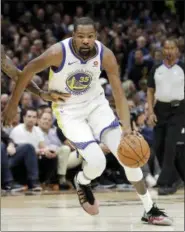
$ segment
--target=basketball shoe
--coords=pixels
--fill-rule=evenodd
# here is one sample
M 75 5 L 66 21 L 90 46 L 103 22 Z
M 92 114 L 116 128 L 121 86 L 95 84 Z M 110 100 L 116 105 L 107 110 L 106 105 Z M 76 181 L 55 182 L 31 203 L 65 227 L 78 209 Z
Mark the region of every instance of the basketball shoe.
M 144 212 L 144 214 L 142 218 L 141 217 L 141 221 L 146 222 L 149 224 L 158 225 L 171 226 L 173 222 L 173 220 L 165 214 L 165 212 L 157 207 L 155 203 L 154 203 L 152 208 L 148 213 Z
M 77 180 L 77 176 L 75 176 L 74 180 L 74 184 L 76 188 L 77 193 L 79 201 L 79 202 L 82 207 L 88 214 L 95 215 L 99 213 L 97 201 L 96 200 L 91 189 L 91 185 L 89 184 L 87 185 L 83 185 L 79 184 Z

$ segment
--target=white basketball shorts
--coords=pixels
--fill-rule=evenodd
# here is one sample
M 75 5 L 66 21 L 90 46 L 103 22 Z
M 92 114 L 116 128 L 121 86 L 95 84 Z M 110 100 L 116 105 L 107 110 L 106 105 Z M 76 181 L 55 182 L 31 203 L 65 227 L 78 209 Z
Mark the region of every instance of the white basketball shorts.
M 61 106 L 56 103 L 54 103 L 52 107 L 59 126 L 66 138 L 70 140 L 78 149 L 85 149 L 86 146 L 92 142 L 101 141 L 101 137 L 104 131 L 107 129 L 119 126 L 119 122 L 109 105 L 109 104 L 104 95 L 102 94 L 92 100 L 86 101 L 82 103 L 78 104 L 74 106 L 70 105 L 65 105 Z

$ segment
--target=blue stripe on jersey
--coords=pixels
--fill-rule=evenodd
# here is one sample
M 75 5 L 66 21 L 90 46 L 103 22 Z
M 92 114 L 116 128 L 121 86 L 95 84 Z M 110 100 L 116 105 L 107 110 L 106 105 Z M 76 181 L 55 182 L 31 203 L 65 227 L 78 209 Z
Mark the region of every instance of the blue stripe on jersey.
M 57 69 L 53 69 L 54 72 L 57 73 L 61 71 L 64 66 L 66 58 L 66 50 L 64 45 L 62 41 L 60 42 L 62 49 L 62 58 L 63 56 L 61 64 Z
M 100 55 L 100 59 L 101 65 L 100 66 L 100 70 L 102 70 L 102 66 L 103 56 L 104 50 L 102 42 L 101 44 L 101 48 Z

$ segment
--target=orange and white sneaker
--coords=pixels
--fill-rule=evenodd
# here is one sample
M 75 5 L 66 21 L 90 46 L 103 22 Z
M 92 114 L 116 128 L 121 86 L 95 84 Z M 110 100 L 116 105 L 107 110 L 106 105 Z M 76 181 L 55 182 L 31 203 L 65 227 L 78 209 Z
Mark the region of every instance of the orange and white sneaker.
M 74 182 L 76 189 L 78 197 L 80 204 L 85 211 L 89 214 L 91 215 L 95 215 L 99 213 L 98 203 L 97 202 L 95 198 L 91 189 L 91 185 L 90 184 L 86 185 L 82 185 L 78 183 L 77 178 L 75 175 Z
M 168 217 L 163 210 L 158 208 L 154 202 L 152 209 L 147 213 L 145 211 L 144 214 L 142 218 L 141 217 L 141 221 L 146 222 L 149 224 L 165 226 L 170 226 L 174 223 L 173 222 L 172 218 Z

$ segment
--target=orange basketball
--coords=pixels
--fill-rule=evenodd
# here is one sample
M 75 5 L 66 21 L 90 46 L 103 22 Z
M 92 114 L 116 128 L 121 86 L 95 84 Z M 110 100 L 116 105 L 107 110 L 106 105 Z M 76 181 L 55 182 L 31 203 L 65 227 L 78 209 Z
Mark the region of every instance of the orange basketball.
M 140 135 L 135 135 L 131 134 L 133 135 L 128 135 L 121 139 L 120 146 L 119 144 L 118 151 L 118 155 L 119 159 L 124 165 L 129 167 L 131 168 L 135 168 L 144 166 L 147 162 L 150 156 L 150 149 L 148 144 L 144 138 Z

